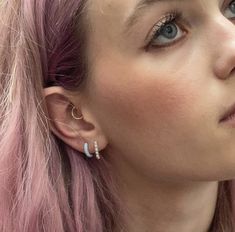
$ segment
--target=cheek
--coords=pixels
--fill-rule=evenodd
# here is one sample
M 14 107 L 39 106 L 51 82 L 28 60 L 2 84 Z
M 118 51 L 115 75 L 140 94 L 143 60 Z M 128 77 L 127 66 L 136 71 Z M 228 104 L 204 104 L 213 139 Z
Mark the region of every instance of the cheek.
M 110 156 L 118 163 L 120 159 L 132 166 L 137 170 L 152 178 L 178 178 L 198 178 L 198 175 L 206 176 L 209 170 L 218 170 L 218 164 L 221 165 L 221 152 L 224 148 L 223 144 L 226 140 L 226 136 L 220 139 L 221 133 L 217 137 L 218 132 L 217 128 L 211 119 L 214 113 L 213 110 L 209 111 L 205 106 L 209 106 L 213 109 L 211 95 L 213 88 L 208 88 L 214 83 L 207 83 L 205 79 L 202 75 L 191 75 L 185 70 L 192 70 L 187 67 L 183 71 L 176 73 L 171 71 L 165 72 L 156 71 L 148 72 L 144 70 L 134 72 L 133 69 L 127 70 L 120 69 L 112 72 L 112 75 L 107 76 L 107 71 L 100 75 L 93 78 L 92 85 L 92 98 L 90 101 L 95 114 L 104 132 L 108 136 Z M 229 144 L 234 150 L 234 145 Z M 202 170 L 199 174 L 197 169 Z
M 160 73 L 147 76 L 143 75 L 134 75 L 127 72 L 124 76 L 129 78 L 122 78 L 117 82 L 118 78 L 114 79 L 110 78 L 104 78 L 99 80 L 97 86 L 98 93 L 95 95 L 100 97 L 98 105 L 102 106 L 103 110 L 108 116 L 106 122 L 113 123 L 131 130 L 143 130 L 151 128 L 153 124 L 155 128 L 160 129 L 163 124 L 180 125 L 180 122 L 184 123 L 184 120 L 191 115 L 190 114 L 195 105 L 194 103 L 198 100 L 198 90 L 196 85 L 191 81 L 186 81 L 186 78 L 178 77 Z

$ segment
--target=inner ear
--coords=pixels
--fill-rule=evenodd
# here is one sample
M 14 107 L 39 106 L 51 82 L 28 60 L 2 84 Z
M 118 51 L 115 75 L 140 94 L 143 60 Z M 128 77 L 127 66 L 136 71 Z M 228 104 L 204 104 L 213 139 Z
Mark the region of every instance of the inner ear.
M 68 104 L 68 110 L 67 114 L 68 113 L 72 119 L 73 120 L 78 121 L 76 122 L 80 123 L 80 130 L 89 131 L 95 129 L 94 125 L 86 120 L 86 119 L 83 115 L 80 109 L 76 108 L 74 105 L 70 104 L 69 106 Z M 81 117 L 83 118 L 80 118 Z

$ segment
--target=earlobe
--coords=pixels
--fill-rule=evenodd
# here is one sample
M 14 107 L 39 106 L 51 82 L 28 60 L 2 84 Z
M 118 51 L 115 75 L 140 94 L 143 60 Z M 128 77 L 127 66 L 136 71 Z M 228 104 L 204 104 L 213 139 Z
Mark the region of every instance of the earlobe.
M 91 158 L 94 156 L 90 153 L 89 148 L 89 144 L 88 143 L 84 143 L 84 152 L 87 157 Z M 97 141 L 94 141 L 94 145 L 95 149 L 96 159 L 100 159 L 100 156 L 99 149 Z

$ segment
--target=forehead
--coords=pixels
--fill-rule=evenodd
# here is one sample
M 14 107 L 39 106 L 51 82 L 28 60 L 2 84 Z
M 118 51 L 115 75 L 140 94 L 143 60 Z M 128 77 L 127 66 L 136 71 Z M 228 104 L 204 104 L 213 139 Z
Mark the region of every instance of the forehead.
M 113 19 L 118 20 L 118 22 L 123 22 L 126 17 L 134 10 L 134 8 L 135 4 L 140 0 L 90 0 L 88 4 L 88 11 L 92 19 L 94 16 L 97 20 L 97 17 L 105 19 L 105 20 L 110 19 L 108 20 Z
M 170 3 L 168 4 L 177 3 L 185 3 L 185 5 L 191 4 L 190 5 L 198 6 L 202 9 L 206 9 L 210 3 L 217 1 L 223 1 L 221 0 L 88 0 L 88 11 L 91 19 L 95 20 L 97 22 L 104 20 L 105 21 L 101 23 L 107 23 L 107 21 L 113 20 L 113 23 L 124 24 L 130 15 L 135 12 L 137 4 L 141 3 L 144 5 L 152 5 L 155 3 Z

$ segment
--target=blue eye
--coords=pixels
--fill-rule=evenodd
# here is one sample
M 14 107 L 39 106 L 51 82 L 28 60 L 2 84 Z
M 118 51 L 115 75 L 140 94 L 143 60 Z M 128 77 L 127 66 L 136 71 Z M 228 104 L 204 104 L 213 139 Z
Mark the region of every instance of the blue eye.
M 183 34 L 183 33 L 179 27 L 174 23 L 173 22 L 165 25 L 158 31 L 156 33 L 153 38 L 152 42 L 152 46 L 160 46 L 164 45 L 164 46 L 169 44 L 176 40 L 178 40 Z
M 181 14 L 176 12 L 167 15 L 163 17 L 163 19 L 154 26 L 150 42 L 148 46 L 157 47 L 163 47 L 168 46 L 173 43 L 177 41 L 184 36 L 184 32 L 177 24 L 177 22 L 181 16 Z
M 235 13 L 235 1 L 232 1 L 229 5 L 229 10 L 230 8 L 231 12 Z
M 230 18 L 228 19 L 235 18 L 235 1 L 232 1 L 229 5 L 227 9 L 225 11 L 225 17 Z
M 170 23 L 166 25 L 161 29 L 160 34 L 166 38 L 169 39 L 173 39 L 177 36 L 178 30 L 177 26 L 173 23 Z

